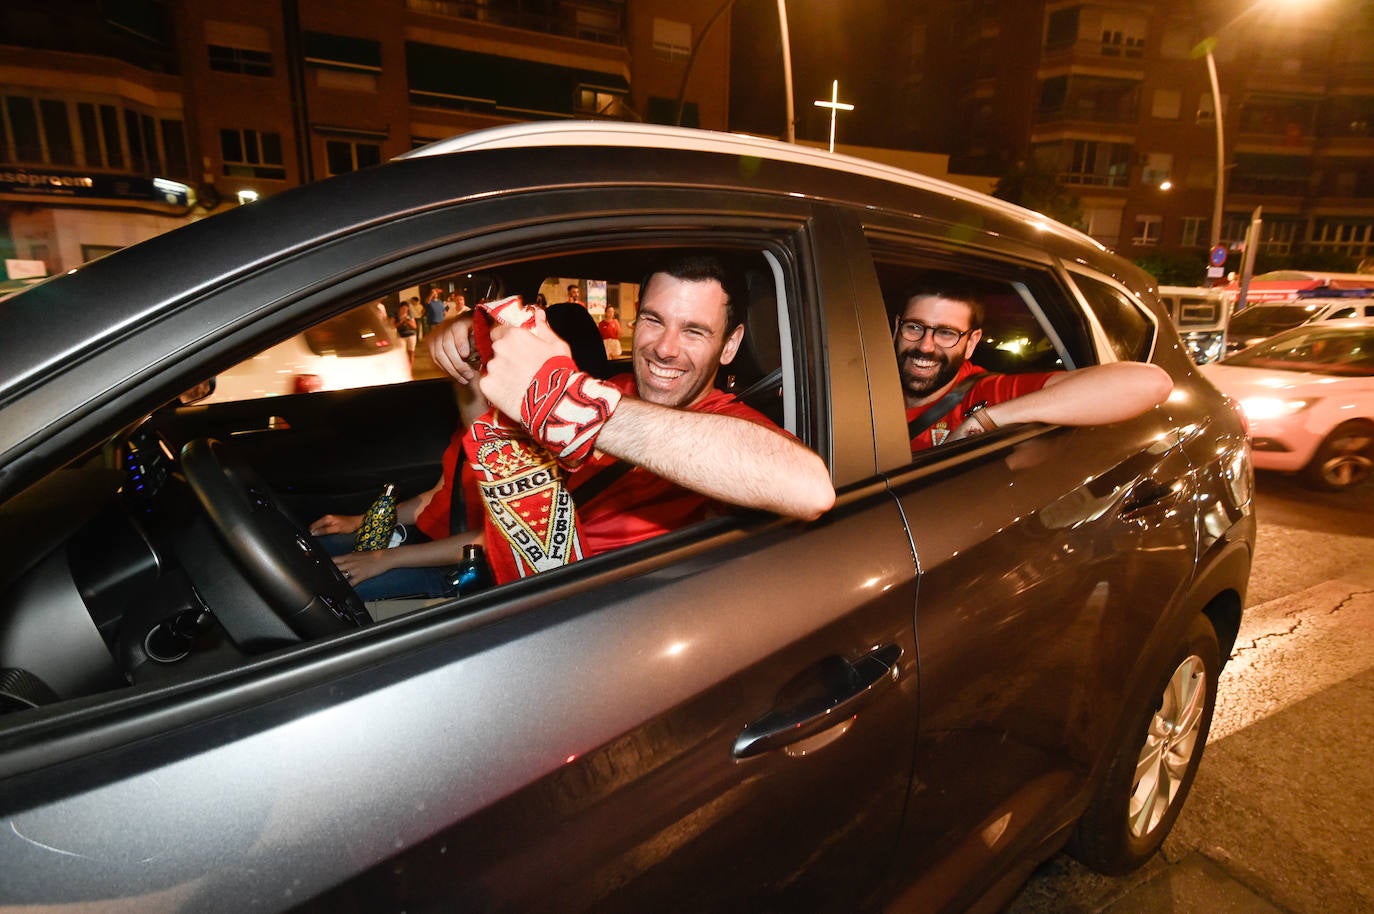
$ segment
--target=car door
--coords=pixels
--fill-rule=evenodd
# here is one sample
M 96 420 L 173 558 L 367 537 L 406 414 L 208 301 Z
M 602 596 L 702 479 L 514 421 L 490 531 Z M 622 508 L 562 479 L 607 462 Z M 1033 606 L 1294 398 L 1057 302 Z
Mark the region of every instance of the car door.
M 58 704 L 0 746 L 7 834 L 0 835 L 0 906 L 86 903 L 91 909 L 234 910 L 238 909 L 541 911 L 853 911 L 871 908 L 897 836 L 911 768 L 915 719 L 914 561 L 901 513 L 877 471 L 851 276 L 833 223 L 800 200 L 700 191 L 598 189 L 489 201 L 390 222 L 265 269 L 220 295 L 250 297 L 268 313 L 325 313 L 350 294 L 364 301 L 382 286 L 544 251 L 712 244 L 752 249 L 774 266 L 789 425 L 827 458 L 840 493 L 834 511 L 812 524 L 739 514 L 333 639 L 279 651 L 205 678 L 191 674 L 123 695 L 91 697 L 75 712 Z M 218 314 L 214 295 L 195 306 Z
M 1038 367 L 1087 365 L 1104 333 L 1051 261 L 1029 249 L 1010 254 L 922 238 L 899 218 L 865 214 L 864 230 L 876 270 L 858 290 L 870 326 L 887 328 L 886 346 L 875 353 L 874 385 L 894 392 L 874 405 L 880 451 L 910 530 L 920 570 L 916 622 L 920 669 L 920 723 L 914 775 L 898 868 L 914 880 L 902 900 L 912 911 L 962 910 L 1001 878 L 1037 861 L 1033 851 L 1069 819 L 1071 804 L 1108 737 L 1136 655 L 1158 612 L 1188 583 L 1196 546 L 1191 521 L 1172 522 L 1171 512 L 1189 512 L 1188 466 L 1167 410 L 1155 410 L 1135 420 L 1103 428 L 1012 427 L 910 456 L 890 327 L 909 277 L 942 272 L 1006 283 L 1008 300 L 1023 299 L 1034 320 L 1011 320 L 1012 333 L 993 325 L 991 307 L 980 356 L 1002 372 L 1020 370 L 1021 355 Z M 1153 326 L 1140 314 L 1134 357 L 1148 357 Z

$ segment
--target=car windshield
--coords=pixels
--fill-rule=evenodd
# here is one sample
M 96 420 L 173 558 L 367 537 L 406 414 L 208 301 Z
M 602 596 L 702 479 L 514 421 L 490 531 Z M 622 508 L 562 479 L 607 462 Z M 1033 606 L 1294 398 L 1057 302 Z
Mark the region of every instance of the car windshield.
M 1311 318 L 1317 312 L 1317 306 L 1311 305 L 1291 304 L 1293 305 L 1256 305 L 1237 314 L 1230 320 L 1230 331 L 1233 335 L 1256 336 L 1267 336 L 1298 325 Z
M 307 330 L 304 335 L 309 346 L 316 355 L 333 355 L 344 357 L 368 355 L 391 348 L 392 342 L 388 326 L 379 305 L 368 305 L 345 313 Z
M 1290 371 L 1299 371 L 1341 376 L 1366 377 L 1374 376 L 1374 326 L 1351 329 L 1322 327 L 1288 333 L 1258 344 L 1227 359 L 1229 365 Z

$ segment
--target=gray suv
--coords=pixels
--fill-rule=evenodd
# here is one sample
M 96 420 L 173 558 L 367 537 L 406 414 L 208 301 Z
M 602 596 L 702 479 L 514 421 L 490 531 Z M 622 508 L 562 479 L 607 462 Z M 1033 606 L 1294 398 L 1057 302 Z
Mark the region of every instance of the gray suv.
M 505 128 L 470 135 L 197 222 L 18 295 L 0 314 L 0 724 L 0 907 L 78 905 L 86 911 L 766 911 L 987 910 L 1011 898 L 1032 867 L 1065 846 L 1101 872 L 1122 873 L 1150 858 L 1177 817 L 1204 750 L 1220 670 L 1238 629 L 1255 535 L 1248 444 L 1235 410 L 1195 369 L 1143 273 L 1076 232 L 1005 203 L 880 165 L 768 141 L 637 125 L 576 123 Z M 196 402 L 208 378 L 266 348 L 359 305 L 460 287 L 469 300 L 584 284 L 592 309 L 613 303 L 628 324 L 646 265 L 681 247 L 718 249 L 746 265 L 750 292 L 747 339 L 719 382 L 819 451 L 838 491 L 834 509 L 810 524 L 741 511 L 465 598 L 365 605 L 307 542 L 301 524 L 327 511 L 360 511 L 388 483 L 404 498 L 433 484 L 457 417 L 446 379 L 219 403 Z M 1148 359 L 1172 374 L 1174 395 L 1137 419 L 1099 428 L 1013 426 L 911 455 L 891 331 L 905 287 L 940 272 L 979 277 L 993 288 L 978 363 L 1005 372 Z

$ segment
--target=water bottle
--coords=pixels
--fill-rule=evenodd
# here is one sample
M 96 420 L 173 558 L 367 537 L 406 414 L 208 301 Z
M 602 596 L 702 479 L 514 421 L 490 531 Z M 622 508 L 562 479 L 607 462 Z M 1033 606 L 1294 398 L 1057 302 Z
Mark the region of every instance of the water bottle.
M 397 519 L 396 501 L 394 495 L 395 484 L 387 484 L 382 493 L 365 512 L 356 533 L 353 547 L 354 551 L 374 551 L 384 549 L 390 546 Z
M 494 581 L 486 562 L 483 547 L 478 544 L 466 544 L 464 548 L 463 562 L 447 575 L 447 582 L 450 588 L 460 596 L 469 596 L 492 585 Z

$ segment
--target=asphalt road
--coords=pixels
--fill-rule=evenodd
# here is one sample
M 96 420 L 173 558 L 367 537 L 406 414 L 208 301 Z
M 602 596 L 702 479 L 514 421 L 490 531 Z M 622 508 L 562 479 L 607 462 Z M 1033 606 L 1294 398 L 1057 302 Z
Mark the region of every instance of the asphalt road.
M 1287 476 L 1259 475 L 1257 550 L 1240 638 L 1219 684 L 1218 707 L 1201 771 L 1177 825 L 1158 857 L 1135 875 L 1114 879 L 1097 876 L 1063 854 L 1042 866 L 1008 910 L 1009 914 L 1151 914 L 1209 912 L 1241 914 L 1355 914 L 1374 910 L 1374 724 L 1374 485 L 1345 494 L 1314 493 Z

